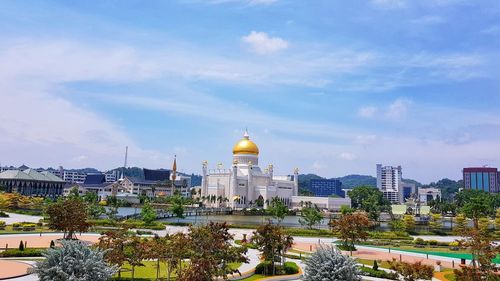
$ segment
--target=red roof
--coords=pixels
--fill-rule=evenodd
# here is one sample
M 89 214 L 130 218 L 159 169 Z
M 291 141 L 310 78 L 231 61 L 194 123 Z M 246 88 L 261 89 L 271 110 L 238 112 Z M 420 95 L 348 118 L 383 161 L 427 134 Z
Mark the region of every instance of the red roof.
M 464 168 L 463 171 L 464 173 L 469 172 L 478 172 L 489 173 L 494 172 L 494 173 L 498 172 L 498 170 L 497 168 L 481 167 L 470 167 L 468 168 Z

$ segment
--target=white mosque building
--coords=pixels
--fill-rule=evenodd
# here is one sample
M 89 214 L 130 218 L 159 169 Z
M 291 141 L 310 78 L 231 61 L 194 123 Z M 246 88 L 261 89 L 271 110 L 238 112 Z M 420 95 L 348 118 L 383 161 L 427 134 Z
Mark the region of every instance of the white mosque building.
M 298 168 L 294 170 L 293 175 L 281 176 L 274 175 L 273 169 L 273 165 L 269 165 L 263 172 L 259 166 L 259 148 L 250 138 L 246 130 L 243 137 L 233 148 L 233 160 L 231 169 L 222 169 L 221 164 L 215 169 L 209 170 L 207 161 L 203 162 L 202 171 L 201 196 L 205 198 L 218 199 L 217 205 L 224 205 L 234 208 L 267 207 L 270 202 L 275 198 L 277 198 L 290 208 L 299 208 L 306 202 L 310 202 L 323 209 L 338 210 L 343 205 L 350 206 L 350 198 L 344 198 L 310 197 L 298 196 Z M 220 198 L 225 199 L 226 202 L 221 202 Z

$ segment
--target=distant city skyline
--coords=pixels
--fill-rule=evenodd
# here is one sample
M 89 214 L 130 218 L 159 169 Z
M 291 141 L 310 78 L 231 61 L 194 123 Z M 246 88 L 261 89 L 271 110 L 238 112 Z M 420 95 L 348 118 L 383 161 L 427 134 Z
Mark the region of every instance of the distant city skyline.
M 427 183 L 444 178 L 462 179 L 462 167 L 500 166 L 500 2 L 491 0 L 421 0 L 317 1 L 313 4 L 300 1 L 276 0 L 71 1 L 6 0 L 0 6 L 0 164 L 35 167 L 54 167 L 111 169 L 123 165 L 125 146 L 129 147 L 129 167 L 169 168 L 176 154 L 179 171 L 201 174 L 201 162 L 207 160 L 212 167 L 221 161 L 228 168 L 231 164 L 231 148 L 241 137 L 246 127 L 261 151 L 260 165 L 275 164 L 277 174 L 288 174 L 297 166 L 301 173 L 313 173 L 329 178 L 351 174 L 376 175 L 375 163 L 403 167 L 403 177 Z

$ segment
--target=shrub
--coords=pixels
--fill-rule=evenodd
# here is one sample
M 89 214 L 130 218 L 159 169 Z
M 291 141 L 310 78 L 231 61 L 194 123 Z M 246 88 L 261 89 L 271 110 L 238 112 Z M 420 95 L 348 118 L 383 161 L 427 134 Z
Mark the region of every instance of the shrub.
M 21 240 L 18 248 L 20 252 L 21 251 L 24 251 L 25 247 L 23 241 Z
M 55 247 L 55 243 L 54 240 L 51 240 L 50 244 L 50 248 L 54 248 Z
M 374 260 L 373 268 L 371 268 L 375 271 L 379 270 L 378 269 L 378 264 L 376 260 Z
M 6 229 L 5 228 L 6 224 L 5 221 L 0 221 L 0 230 Z
M 429 245 L 433 246 L 437 246 L 438 245 L 438 241 L 434 240 L 430 240 L 429 243 Z
M 414 242 L 416 245 L 426 245 L 427 243 L 426 241 L 421 238 L 416 238 Z
M 143 230 L 136 230 L 137 235 L 152 235 L 155 234 L 151 231 Z
M 109 280 L 117 271 L 117 266 L 109 266 L 104 259 L 104 251 L 97 249 L 90 248 L 80 241 L 62 241 L 62 247 L 49 249 L 44 253 L 45 259 L 36 263 L 34 270 L 40 280 L 63 281 L 68 280 L 91 281 L 104 281 Z
M 44 250 L 40 249 L 28 248 L 30 249 L 25 249 L 22 251 L 18 249 L 9 249 L 2 252 L 0 254 L 1 257 L 41 257 Z
M 338 247 L 337 248 L 344 251 L 355 251 L 357 250 L 355 246 L 352 245 L 340 244 L 336 246 Z
M 10 216 L 6 213 L 2 211 L 0 211 L 0 217 L 4 217 L 5 218 Z
M 360 267 L 361 273 L 363 275 L 372 277 L 388 279 L 393 280 L 398 280 L 398 276 L 396 273 L 388 272 L 381 270 L 375 270 L 371 268 L 367 267 Z
M 283 269 L 286 275 L 298 274 L 297 273 L 299 272 L 299 268 L 296 263 L 292 262 L 285 262 L 284 265 Z
M 333 281 L 337 280 L 350 281 L 358 281 L 362 279 L 359 277 L 360 272 L 354 260 L 347 256 L 342 255 L 336 248 L 330 245 L 326 246 L 322 245 L 305 261 L 306 267 L 303 281 Z

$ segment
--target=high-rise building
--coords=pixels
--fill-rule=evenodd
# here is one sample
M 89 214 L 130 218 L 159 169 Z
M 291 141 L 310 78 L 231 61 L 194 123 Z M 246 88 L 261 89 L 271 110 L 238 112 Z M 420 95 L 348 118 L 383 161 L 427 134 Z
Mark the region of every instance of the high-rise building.
M 310 184 L 306 189 L 311 192 L 314 196 L 323 197 L 329 197 L 333 195 L 340 197 L 345 198 L 345 191 L 342 190 L 342 184 L 339 180 L 335 179 L 310 179 Z
M 467 168 L 463 168 L 463 172 L 464 188 L 467 189 L 477 190 L 481 190 L 486 192 L 495 193 L 499 192 L 500 188 L 500 174 L 497 168 L 483 167 L 471 167 Z
M 382 166 L 382 164 L 376 164 L 377 174 L 377 188 L 384 194 L 384 198 L 388 199 L 391 203 L 400 203 L 401 200 L 400 191 L 402 184 L 402 170 L 401 166 L 394 167 L 392 166 Z

